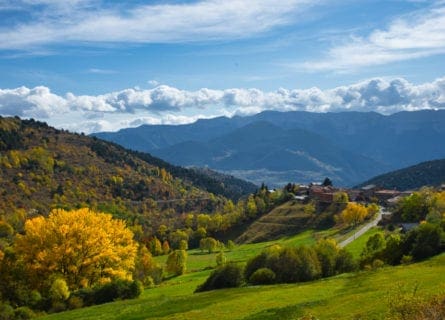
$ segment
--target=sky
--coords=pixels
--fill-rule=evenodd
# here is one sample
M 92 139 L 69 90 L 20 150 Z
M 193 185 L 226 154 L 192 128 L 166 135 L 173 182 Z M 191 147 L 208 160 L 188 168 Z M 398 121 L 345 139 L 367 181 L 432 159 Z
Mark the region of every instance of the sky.
M 79 132 L 113 131 L 145 124 L 180 124 L 218 116 L 250 115 L 266 110 L 286 111 L 297 110 L 316 112 L 371 111 L 387 114 L 403 111 L 445 108 L 445 0 L 401 0 L 187 0 L 144 1 L 90 0 L 0 0 L 0 115 L 39 119 L 57 127 Z

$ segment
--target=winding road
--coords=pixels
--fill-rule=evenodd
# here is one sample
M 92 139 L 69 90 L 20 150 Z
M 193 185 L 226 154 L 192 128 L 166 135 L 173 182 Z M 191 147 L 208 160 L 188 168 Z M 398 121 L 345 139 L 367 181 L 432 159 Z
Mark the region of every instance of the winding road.
M 340 242 L 339 245 L 342 248 L 352 242 L 365 233 L 370 229 L 378 224 L 378 223 L 381 219 L 383 214 L 387 214 L 383 207 L 380 207 L 380 209 L 376 216 L 374 217 L 375 218 L 363 226 L 356 232 L 353 235 L 346 239 Z

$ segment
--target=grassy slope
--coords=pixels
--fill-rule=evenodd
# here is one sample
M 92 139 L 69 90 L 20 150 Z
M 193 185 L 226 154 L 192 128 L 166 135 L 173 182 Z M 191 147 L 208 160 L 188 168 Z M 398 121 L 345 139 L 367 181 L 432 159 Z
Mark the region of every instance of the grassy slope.
M 383 233 L 382 229 L 378 228 L 379 227 L 374 227 L 369 230 L 364 234 L 348 245 L 346 247 L 347 250 L 352 254 L 355 259 L 359 258 L 362 251 L 365 246 L 368 239 L 373 235 L 379 233 Z
M 196 287 L 204 281 L 212 270 L 204 270 L 209 266 L 215 265 L 215 254 L 202 254 L 197 250 L 190 250 L 188 265 L 190 273 L 172 279 L 157 288 L 145 290 L 139 299 L 123 301 L 47 316 L 43 319 L 216 319 L 289 319 L 309 312 L 321 319 L 381 319 L 386 312 L 388 292 L 394 292 L 400 283 L 412 289 L 416 284 L 420 284 L 420 293 L 431 294 L 445 289 L 445 274 L 443 270 L 445 254 L 424 262 L 407 266 L 389 267 L 373 272 L 363 272 L 348 274 L 312 282 L 299 284 L 247 287 L 243 288 L 219 290 L 197 294 L 192 294 Z M 232 252 L 226 252 L 229 261 L 244 261 L 260 252 L 263 248 L 276 243 L 291 245 L 315 243 L 315 238 L 337 231 L 328 230 L 323 234 L 307 231 L 296 236 L 274 241 L 237 246 Z M 369 231 L 347 247 L 357 257 L 368 237 L 380 231 L 376 228 Z M 164 262 L 166 257 L 157 257 L 159 262 Z
M 443 270 L 445 255 L 441 255 L 427 261 L 407 266 L 389 267 L 373 272 L 362 272 L 342 275 L 322 280 L 300 284 L 261 286 L 219 290 L 197 294 L 192 293 L 196 286 L 203 281 L 209 271 L 189 274 L 175 279 L 167 285 L 154 289 L 146 290 L 139 299 L 112 303 L 49 316 L 44 319 L 210 319 L 289 319 L 309 312 L 321 319 L 382 319 L 387 311 L 387 298 L 389 292 L 394 292 L 401 283 L 409 289 L 420 283 L 419 294 L 429 295 L 445 289 L 445 274 Z

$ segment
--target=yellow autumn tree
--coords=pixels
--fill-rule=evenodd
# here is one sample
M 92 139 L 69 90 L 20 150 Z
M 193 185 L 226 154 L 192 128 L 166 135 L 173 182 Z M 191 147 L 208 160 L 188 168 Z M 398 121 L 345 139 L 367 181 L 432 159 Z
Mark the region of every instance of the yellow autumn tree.
M 137 245 L 130 230 L 126 228 L 125 221 L 113 219 L 111 215 L 103 213 L 97 213 L 85 208 L 77 210 L 67 211 L 59 209 L 53 210 L 47 218 L 41 216 L 28 220 L 25 224 L 25 234 L 17 237 L 15 245 L 17 253 L 27 268 L 30 284 L 37 289 L 42 286 L 45 280 L 55 275 L 62 276 L 71 290 L 83 287 L 89 287 L 99 283 L 103 283 L 118 278 L 131 280 L 137 251 Z
M 349 225 L 355 226 L 363 221 L 366 217 L 368 215 L 368 211 L 366 207 L 360 204 L 353 202 L 348 202 L 347 206 L 346 207 L 340 214 L 340 220 L 344 223 L 348 224 Z

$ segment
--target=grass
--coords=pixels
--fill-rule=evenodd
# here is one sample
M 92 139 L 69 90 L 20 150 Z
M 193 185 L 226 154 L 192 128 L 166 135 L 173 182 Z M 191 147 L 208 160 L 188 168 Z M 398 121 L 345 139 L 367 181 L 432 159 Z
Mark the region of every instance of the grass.
M 369 238 L 375 234 L 380 233 L 384 234 L 383 233 L 382 229 L 377 227 L 373 227 L 375 228 L 372 228 L 362 235 L 346 246 L 345 249 L 349 251 L 352 254 L 355 259 L 358 259 Z
M 240 319 L 248 320 L 261 319 L 290 319 L 310 313 L 320 319 L 383 319 L 387 311 L 387 301 L 388 293 L 395 292 L 400 283 L 410 289 L 419 284 L 418 294 L 429 295 L 445 290 L 445 275 L 443 267 L 445 263 L 445 253 L 426 261 L 406 266 L 388 267 L 375 271 L 353 273 L 306 283 L 296 284 L 247 287 L 212 291 L 196 294 L 192 293 L 196 286 L 205 279 L 209 271 L 192 273 L 176 278 L 157 288 L 145 290 L 140 299 L 121 301 L 47 316 L 42 319 L 130 319 L 134 320 L 153 319 Z
M 280 239 L 281 240 L 263 242 L 251 244 L 245 244 L 236 246 L 232 251 L 225 251 L 225 254 L 228 261 L 239 262 L 244 262 L 257 255 L 265 248 L 276 244 L 292 246 L 303 245 L 309 245 L 315 243 L 317 233 L 311 230 L 307 230 L 294 236 Z M 216 252 L 209 254 L 198 249 L 188 250 L 187 269 L 191 272 L 197 272 L 216 266 L 216 256 L 219 252 Z M 161 264 L 165 264 L 167 256 L 158 256 L 160 257 L 155 257 L 156 261 Z

